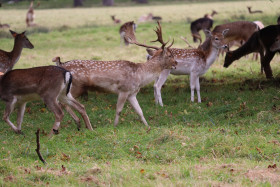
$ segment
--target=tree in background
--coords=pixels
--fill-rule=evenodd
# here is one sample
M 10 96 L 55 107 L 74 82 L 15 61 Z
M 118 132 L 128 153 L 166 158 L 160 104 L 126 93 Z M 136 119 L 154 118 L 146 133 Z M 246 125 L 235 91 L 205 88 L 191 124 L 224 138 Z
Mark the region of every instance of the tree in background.
M 102 0 L 104 6 L 113 6 L 114 4 L 114 0 Z
M 84 6 L 83 5 L 83 0 L 74 0 L 74 7 Z

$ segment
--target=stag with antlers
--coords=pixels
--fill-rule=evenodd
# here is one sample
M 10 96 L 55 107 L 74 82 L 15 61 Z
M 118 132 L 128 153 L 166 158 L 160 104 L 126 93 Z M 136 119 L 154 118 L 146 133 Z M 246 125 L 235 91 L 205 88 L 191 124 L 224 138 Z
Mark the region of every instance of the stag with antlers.
M 156 49 L 155 55 L 145 63 L 135 63 L 123 60 L 115 61 L 104 61 L 82 60 L 72 60 L 61 64 L 58 57 L 53 59 L 60 66 L 70 71 L 73 75 L 73 84 L 71 92 L 74 97 L 78 97 L 86 90 L 106 90 L 118 94 L 118 99 L 116 109 L 116 115 L 114 123 L 115 127 L 118 125 L 120 114 L 127 99 L 148 129 L 149 130 L 150 128 L 144 116 L 141 108 L 136 97 L 141 87 L 146 85 L 155 80 L 164 69 L 173 69 L 177 64 L 170 50 L 173 43 L 167 47 L 166 46 L 167 42 L 164 42 L 162 38 L 162 32 L 160 24 L 158 22 L 158 29 L 155 31 L 158 37 L 157 41 L 163 45 L 160 47 L 151 46 L 140 43 L 134 37 L 125 36 L 127 41 L 133 44 L 147 48 L 151 48 Z

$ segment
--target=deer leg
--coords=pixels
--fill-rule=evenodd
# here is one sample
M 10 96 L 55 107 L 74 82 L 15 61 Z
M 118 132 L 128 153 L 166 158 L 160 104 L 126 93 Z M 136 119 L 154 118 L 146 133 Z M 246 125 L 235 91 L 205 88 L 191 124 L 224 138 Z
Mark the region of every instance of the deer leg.
M 6 102 L 6 106 L 4 114 L 3 119 L 16 133 L 20 133 L 19 132 L 16 126 L 11 122 L 9 118 L 10 116 L 10 115 L 14 109 L 14 107 L 17 101 L 17 100 L 15 97 L 11 100 L 13 101 Z
M 259 51 L 261 62 L 261 74 L 263 74 L 264 70 L 264 68 L 262 62 L 264 57 L 264 53 L 263 50 L 261 50 Z
M 22 124 L 25 111 L 26 106 L 26 102 L 23 103 L 19 106 L 17 118 L 17 125 L 18 133 L 21 133 L 21 124 Z
M 271 52 L 267 51 L 264 57 L 261 61 L 261 63 L 263 66 L 266 76 L 267 79 L 273 78 L 273 76 L 271 68 L 270 63 L 273 58 L 275 54 L 275 52 Z
M 162 71 L 157 81 L 155 82 L 154 87 L 154 91 L 155 101 L 157 105 L 159 102 L 160 106 L 164 106 L 163 105 L 161 94 L 161 89 L 163 85 L 166 81 L 169 74 L 170 74 L 171 70 L 166 70 Z
M 136 97 L 136 94 L 138 93 L 134 94 L 128 98 L 129 101 L 132 106 L 136 112 L 140 117 L 142 121 L 149 130 L 150 128 L 150 127 L 147 122 L 144 116 L 141 108 Z
M 55 99 L 51 98 L 46 98 L 48 99 L 44 99 L 44 101 L 48 108 L 54 113 L 55 117 L 55 122 L 49 135 L 51 136 L 53 134 L 57 134 L 59 133 L 58 130 L 61 122 L 64 116 L 64 114 L 61 108 L 58 103 L 56 97 Z
M 64 108 L 65 109 L 67 113 L 69 113 L 71 117 L 72 117 L 75 122 L 77 126 L 77 128 L 79 131 L 81 127 L 81 123 L 79 118 L 75 113 L 67 104 L 63 103 L 64 104 L 61 103 L 62 108 Z
M 67 104 L 71 106 L 74 109 L 78 111 L 81 115 L 85 123 L 87 129 L 92 130 L 93 130 L 93 129 L 90 122 L 89 118 L 86 112 L 85 107 L 76 100 L 74 99 L 70 93 L 68 93 L 67 96 L 66 100 Z
M 116 114 L 114 124 L 115 128 L 116 127 L 119 121 L 119 117 L 122 110 L 124 106 L 126 100 L 128 96 L 128 93 L 121 92 L 120 94 L 119 92 L 118 99 L 116 109 Z
M 196 87 L 195 85 L 196 88 L 198 100 L 198 103 L 201 103 L 200 88 L 199 75 L 196 80 Z
M 191 102 L 194 102 L 194 90 L 196 86 L 196 82 L 197 76 L 193 73 L 191 73 L 190 77 L 190 81 L 191 95 Z

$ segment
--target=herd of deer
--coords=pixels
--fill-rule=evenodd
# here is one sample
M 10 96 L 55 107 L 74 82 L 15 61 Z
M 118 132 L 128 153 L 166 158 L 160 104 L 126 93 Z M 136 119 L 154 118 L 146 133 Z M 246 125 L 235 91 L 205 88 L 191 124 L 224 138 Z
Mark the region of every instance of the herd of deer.
M 148 53 L 147 60 L 145 63 L 134 63 L 126 60 L 110 61 L 78 60 L 73 60 L 62 63 L 59 56 L 52 59 L 56 62 L 56 66 L 46 66 L 24 69 L 12 70 L 14 66 L 20 58 L 23 48 L 34 49 L 33 44 L 29 41 L 24 32 L 19 34 L 10 30 L 14 40 L 14 46 L 11 52 L 0 50 L 0 97 L 6 104 L 3 120 L 9 124 L 16 133 L 21 133 L 21 126 L 27 102 L 38 99 L 42 99 L 47 106 L 55 115 L 55 122 L 49 135 L 57 134 L 59 127 L 64 115 L 62 107 L 69 113 L 74 120 L 79 130 L 81 126 L 81 122 L 79 118 L 73 110 L 76 110 L 82 117 L 87 129 L 92 130 L 92 127 L 84 106 L 75 99 L 89 91 L 99 90 L 112 92 L 118 94 L 114 126 L 118 125 L 120 114 L 127 99 L 149 131 L 150 127 L 146 120 L 136 97 L 141 88 L 155 80 L 154 89 L 155 102 L 163 106 L 161 88 L 167 79 L 169 74 L 180 75 L 190 75 L 191 101 L 194 102 L 194 90 L 197 91 L 198 102 L 201 102 L 199 77 L 206 73 L 217 57 L 220 50 L 228 48 L 229 44 L 234 41 L 244 42 L 244 44 L 236 50 L 227 52 L 225 59 L 224 67 L 227 67 L 234 61 L 249 53 L 256 52 L 260 53 L 261 59 L 261 64 L 264 69 L 267 78 L 272 78 L 272 71 L 270 67 L 270 62 L 276 52 L 280 52 L 280 25 L 270 25 L 260 30 L 257 24 L 249 21 L 239 21 L 216 26 L 212 32 L 209 30 L 204 30 L 206 37 L 205 41 L 197 48 L 187 49 L 171 48 L 174 41 L 168 46 L 163 40 L 161 26 L 159 22 L 156 30 L 157 40 L 153 41 L 161 43 L 161 47 L 148 45 L 138 42 L 135 35 L 135 30 L 136 26 L 133 21 L 128 22 L 121 26 L 120 31 L 121 38 L 127 44 L 134 44 L 140 46 L 145 47 Z M 9 118 L 16 105 L 20 106 L 19 107 L 17 118 L 17 126 L 12 123 Z M 192 35 L 201 40 L 201 38 L 197 33 Z M 212 17 L 218 12 L 213 12 Z

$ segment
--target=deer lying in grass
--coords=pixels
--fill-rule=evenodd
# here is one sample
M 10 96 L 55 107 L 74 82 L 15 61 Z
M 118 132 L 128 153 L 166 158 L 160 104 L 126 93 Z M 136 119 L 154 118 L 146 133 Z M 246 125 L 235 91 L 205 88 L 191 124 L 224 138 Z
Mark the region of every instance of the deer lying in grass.
M 7 52 L 0 49 L 0 72 L 2 72 L 4 73 L 12 69 L 19 59 L 23 48 L 27 48 L 32 49 L 35 47 L 33 45 L 26 36 L 24 32 L 20 34 L 17 33 L 11 30 L 10 31 L 11 33 L 14 38 L 14 46 L 11 52 Z
M 246 43 L 239 48 L 233 51 L 227 52 L 224 63 L 224 67 L 229 67 L 234 61 L 239 59 L 244 56 L 251 53 L 256 52 L 260 53 L 261 59 L 261 64 L 264 69 L 266 76 L 268 79 L 273 77 L 272 72 L 270 65 L 270 63 L 274 56 L 276 52 L 275 51 L 271 51 L 270 48 L 272 46 L 276 39 L 280 34 L 280 25 L 270 25 L 254 33 L 249 39 Z
M 120 19 L 116 19 L 115 16 L 115 15 L 111 15 L 111 19 L 113 20 L 115 24 L 117 24 L 121 23 L 121 20 Z
M 54 58 L 53 60 L 62 67 L 69 71 L 73 74 L 73 84 L 71 92 L 74 97 L 78 97 L 88 89 L 93 90 L 106 90 L 118 94 L 118 99 L 116 109 L 116 115 L 114 123 L 114 127 L 118 125 L 120 114 L 127 99 L 148 129 L 150 128 L 144 116 L 142 110 L 136 98 L 137 93 L 139 92 L 140 88 L 155 80 L 164 69 L 170 69 L 176 66 L 178 64 L 174 59 L 172 54 L 169 49 L 173 43 L 167 47 L 162 38 L 162 33 L 160 23 L 158 27 L 156 31 L 158 38 L 156 41 L 158 41 L 162 44 L 161 48 L 145 45 L 138 42 L 132 38 L 126 38 L 130 43 L 149 48 L 156 49 L 155 55 L 145 63 L 135 63 L 123 60 L 115 61 L 104 61 L 82 60 L 74 60 L 63 63 L 61 63 L 58 57 Z
M 169 70 L 164 70 L 155 82 L 154 87 L 154 92 L 155 100 L 157 104 L 163 105 L 161 94 L 161 89 L 167 78 L 170 73 L 174 75 L 190 75 L 191 99 L 192 102 L 194 102 L 194 91 L 196 88 L 198 100 L 199 104 L 201 102 L 200 89 L 199 77 L 207 72 L 207 71 L 214 62 L 217 56 L 219 49 L 227 47 L 223 42 L 224 38 L 228 31 L 228 29 L 226 29 L 221 33 L 212 34 L 211 31 L 205 31 L 207 35 L 207 39 L 201 46 L 196 49 L 185 49 L 171 48 L 170 50 L 178 64 L 175 69 Z M 149 50 L 148 53 L 153 57 L 155 51 Z
M 121 42 L 123 41 L 126 46 L 130 45 L 129 44 L 129 43 L 124 36 L 127 34 L 125 33 L 129 33 L 130 35 L 134 35 L 137 25 L 133 22 L 135 21 L 129 21 L 131 22 L 127 22 L 123 24 L 120 28 L 119 32 L 120 34 Z
M 0 77 L 0 97 L 6 104 L 3 120 L 7 122 L 16 133 L 21 133 L 21 125 L 22 123 L 26 105 L 27 102 L 40 99 L 41 98 L 50 110 L 54 113 L 55 117 L 55 122 L 50 133 L 50 135 L 58 133 L 58 129 L 62 120 L 64 115 L 59 102 L 65 105 L 67 105 L 76 110 L 81 114 L 86 126 L 90 130 L 92 130 L 92 127 L 83 105 L 82 105 L 73 98 L 70 92 L 69 93 L 72 83 L 72 77 L 70 72 L 62 68 L 55 66 L 45 66 L 41 67 L 37 67 L 28 69 L 23 69 L 13 70 L 9 71 Z M 17 103 L 19 106 L 17 121 L 17 127 L 10 121 L 9 117 Z M 78 128 L 80 128 L 79 119 L 77 123 Z
M 248 6 L 247 8 L 250 14 L 259 13 L 263 13 L 263 11 L 261 10 L 257 10 L 253 11 L 252 8 L 253 7 Z

